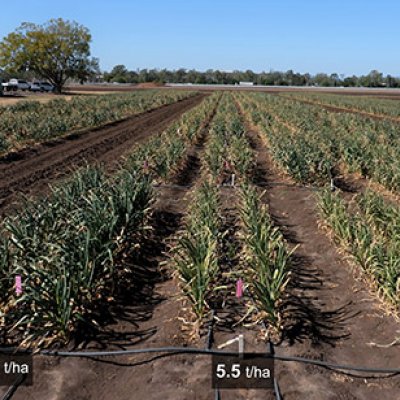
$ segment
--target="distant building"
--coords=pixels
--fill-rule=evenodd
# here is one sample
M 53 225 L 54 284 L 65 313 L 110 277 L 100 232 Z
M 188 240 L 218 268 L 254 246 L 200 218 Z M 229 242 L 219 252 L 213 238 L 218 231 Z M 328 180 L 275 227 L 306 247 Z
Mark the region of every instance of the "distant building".
M 240 84 L 238 85 L 243 86 L 252 86 L 255 84 L 252 82 L 245 82 L 243 81 L 238 83 Z

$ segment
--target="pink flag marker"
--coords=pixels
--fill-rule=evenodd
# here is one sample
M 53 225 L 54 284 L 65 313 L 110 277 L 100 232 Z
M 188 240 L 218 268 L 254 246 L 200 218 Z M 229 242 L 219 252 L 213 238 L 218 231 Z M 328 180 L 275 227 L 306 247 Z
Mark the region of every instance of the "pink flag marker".
M 23 291 L 22 288 L 22 279 L 20 275 L 17 275 L 15 278 L 15 287 L 16 295 L 19 296 L 21 295 Z
M 241 298 L 243 296 L 244 286 L 243 280 L 240 278 L 239 278 L 236 283 L 236 296 L 237 298 Z

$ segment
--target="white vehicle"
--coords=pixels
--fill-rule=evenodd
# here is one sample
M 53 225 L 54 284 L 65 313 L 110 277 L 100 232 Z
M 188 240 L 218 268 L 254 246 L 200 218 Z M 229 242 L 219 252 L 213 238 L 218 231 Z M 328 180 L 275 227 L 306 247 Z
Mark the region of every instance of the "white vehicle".
M 3 83 L 2 84 L 2 85 L 6 91 L 15 91 L 20 90 L 24 91 L 29 90 L 30 86 L 29 83 L 24 80 L 17 79 L 14 78 L 9 80 L 9 82 Z
M 10 79 L 8 82 L 2 83 L 2 85 L 5 91 L 17 91 L 18 89 L 18 80 L 16 79 Z

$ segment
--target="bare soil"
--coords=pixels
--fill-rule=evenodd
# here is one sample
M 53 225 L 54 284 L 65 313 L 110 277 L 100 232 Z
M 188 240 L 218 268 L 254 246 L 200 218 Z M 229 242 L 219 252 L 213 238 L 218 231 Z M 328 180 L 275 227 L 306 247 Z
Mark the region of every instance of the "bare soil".
M 130 151 L 135 144 L 143 142 L 153 135 L 161 132 L 183 113 L 201 102 L 205 95 L 201 94 L 135 116 L 97 128 L 78 133 L 74 133 L 60 139 L 53 140 L 16 152 L 7 155 L 0 158 L 0 212 L 4 213 L 18 197 L 20 193 L 31 195 L 44 192 L 50 183 L 70 173 L 74 169 L 88 163 L 96 162 L 104 165 L 109 169 L 115 167 L 126 152 Z

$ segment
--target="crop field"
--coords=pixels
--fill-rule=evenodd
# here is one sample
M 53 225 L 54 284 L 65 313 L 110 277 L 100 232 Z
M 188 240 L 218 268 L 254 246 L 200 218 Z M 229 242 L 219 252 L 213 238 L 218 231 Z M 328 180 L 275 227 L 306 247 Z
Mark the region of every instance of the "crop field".
M 6 107 L 0 108 L 1 121 L 0 126 L 0 152 L 18 149 L 23 145 L 36 143 L 60 136 L 73 130 L 95 127 L 107 123 L 118 121 L 125 117 L 167 104 L 185 97 L 191 93 L 162 93 L 149 91 L 141 94 L 135 93 L 123 95 L 119 94 L 90 97 L 77 97 L 69 101 L 62 99 L 55 99 L 45 104 L 38 102 L 22 102 Z
M 308 92 L 309 93 L 296 93 L 286 94 L 287 97 L 292 98 L 297 98 L 303 100 L 307 100 L 322 105 L 337 107 L 340 109 L 345 109 L 358 111 L 367 113 L 373 116 L 379 116 L 379 115 L 387 117 L 400 118 L 400 111 L 396 101 L 365 96 L 360 98 L 361 97 L 348 96 L 346 97 L 329 94 L 324 94 Z
M 121 357 L 65 357 L 45 351 L 105 351 L 168 347 L 237 350 L 237 344 L 228 342 L 243 334 L 245 350 L 262 353 L 272 348 L 277 356 L 274 377 L 284 400 L 309 400 L 400 399 L 400 374 L 318 367 L 317 363 L 396 369 L 400 364 L 400 109 L 395 100 L 316 93 L 269 93 L 246 91 L 196 91 L 156 89 L 125 93 L 74 97 L 70 100 L 56 99 L 46 103 L 24 102 L 0 108 L 0 345 L 36 351 L 34 386 L 18 388 L 13 399 L 112 399 L 133 398 L 166 399 L 276 399 L 277 390 L 211 390 L 211 359 L 201 354 L 132 354 Z M 300 363 L 284 358 L 299 357 L 307 361 Z

